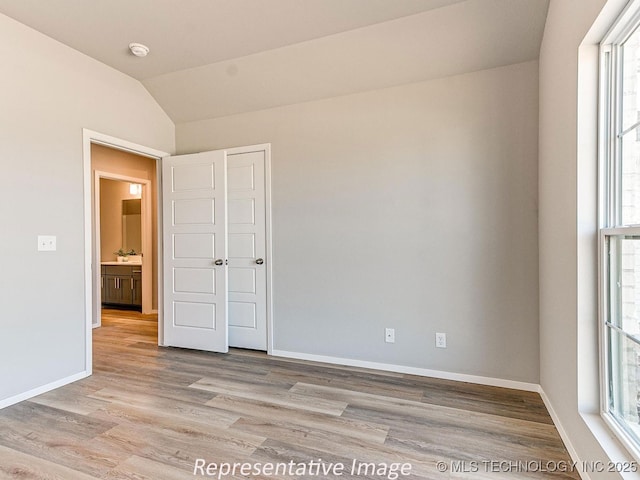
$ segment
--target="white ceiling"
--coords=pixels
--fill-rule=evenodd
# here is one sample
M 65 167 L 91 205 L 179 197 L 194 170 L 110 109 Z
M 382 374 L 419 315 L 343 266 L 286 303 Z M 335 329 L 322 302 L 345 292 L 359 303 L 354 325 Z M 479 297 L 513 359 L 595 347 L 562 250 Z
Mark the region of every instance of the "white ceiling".
M 126 0 L 0 0 L 0 12 L 125 73 L 140 80 L 176 123 L 217 117 L 483 69 L 537 58 L 549 0 Z M 127 47 L 130 42 L 144 43 L 152 49 L 148 57 L 140 59 L 130 54 Z

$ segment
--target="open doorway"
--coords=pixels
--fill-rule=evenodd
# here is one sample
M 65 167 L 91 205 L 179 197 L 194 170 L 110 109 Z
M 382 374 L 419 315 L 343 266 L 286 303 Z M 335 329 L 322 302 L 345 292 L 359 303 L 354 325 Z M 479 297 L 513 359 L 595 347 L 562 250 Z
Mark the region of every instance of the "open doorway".
M 99 215 L 96 211 L 95 193 L 96 187 L 96 172 L 111 172 L 120 167 L 127 171 L 110 174 L 121 176 L 120 180 L 131 178 L 146 178 L 135 166 L 126 160 L 119 161 L 117 153 L 124 153 L 150 161 L 152 166 L 151 173 L 144 181 L 149 183 L 149 189 L 146 193 L 147 202 L 152 202 L 148 209 L 151 213 L 146 219 L 157 222 L 151 231 L 152 254 L 147 256 L 147 266 L 151 265 L 155 283 L 151 290 L 155 292 L 155 300 L 152 294 L 152 310 L 162 303 L 162 285 L 158 285 L 158 276 L 162 269 L 162 259 L 159 254 L 162 250 L 162 239 L 156 234 L 161 228 L 161 220 L 158 214 L 158 199 L 160 187 L 159 171 L 160 159 L 169 155 L 168 153 L 87 129 L 83 129 L 83 150 L 85 233 L 85 296 L 86 372 L 91 375 L 93 368 L 93 330 L 96 319 L 100 318 L 101 308 L 101 273 L 100 256 L 96 247 L 96 219 Z M 157 312 L 157 323 L 162 324 L 162 309 Z M 158 329 L 158 344 L 162 346 L 162 329 Z M 146 183 L 142 183 L 142 196 L 145 197 L 145 187 Z M 152 192 L 151 185 L 154 180 L 156 187 Z M 100 152 L 106 155 L 100 160 Z
M 100 264 L 101 276 L 100 301 L 103 309 L 107 307 L 118 310 L 134 310 L 146 314 L 154 313 L 153 299 L 157 297 L 157 290 L 153 289 L 156 273 L 153 268 L 153 219 L 148 218 L 152 213 L 151 203 L 148 197 L 153 188 L 153 182 L 143 178 L 124 177 L 96 170 L 95 195 L 96 211 L 95 226 L 96 264 Z M 101 316 L 94 318 L 94 326 L 101 326 Z
M 94 279 L 99 281 L 99 287 L 94 285 L 96 303 L 93 318 L 93 328 L 101 325 L 102 308 L 137 310 L 144 314 L 157 313 L 158 297 L 158 272 L 157 171 L 156 160 L 147 157 L 97 144 L 91 144 L 91 169 L 93 173 L 93 247 Z

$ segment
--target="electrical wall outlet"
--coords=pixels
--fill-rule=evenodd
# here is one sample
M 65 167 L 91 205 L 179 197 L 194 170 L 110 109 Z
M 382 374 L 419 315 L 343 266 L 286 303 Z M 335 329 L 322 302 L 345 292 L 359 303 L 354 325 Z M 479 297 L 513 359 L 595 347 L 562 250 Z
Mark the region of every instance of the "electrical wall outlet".
M 446 333 L 436 333 L 435 336 L 435 346 L 438 348 L 447 348 L 446 339 Z
M 46 235 L 38 235 L 38 251 L 56 251 L 56 236 Z
M 385 331 L 385 342 L 388 343 L 394 343 L 395 341 L 395 329 L 391 328 L 386 328 Z

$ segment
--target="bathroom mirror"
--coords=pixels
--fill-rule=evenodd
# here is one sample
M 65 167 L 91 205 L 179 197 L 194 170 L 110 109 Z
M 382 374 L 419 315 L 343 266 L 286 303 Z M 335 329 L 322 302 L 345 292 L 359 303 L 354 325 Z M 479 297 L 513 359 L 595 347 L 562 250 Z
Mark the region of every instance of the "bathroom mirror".
M 134 250 L 138 254 L 140 254 L 142 250 L 142 241 L 141 234 L 142 230 L 141 225 L 141 199 L 129 199 L 122 201 L 122 241 L 123 249 L 126 251 Z

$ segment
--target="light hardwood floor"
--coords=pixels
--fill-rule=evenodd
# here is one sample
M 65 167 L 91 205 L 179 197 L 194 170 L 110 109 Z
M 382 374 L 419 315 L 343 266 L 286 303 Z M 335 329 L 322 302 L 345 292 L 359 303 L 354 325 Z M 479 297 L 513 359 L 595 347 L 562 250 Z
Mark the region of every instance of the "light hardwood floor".
M 411 475 L 396 478 L 458 479 L 580 478 L 576 472 L 552 472 L 557 462 L 562 467 L 571 461 L 538 394 L 392 373 L 272 358 L 257 352 L 234 350 L 224 355 L 156 346 L 157 319 L 139 314 L 109 310 L 103 313 L 103 327 L 94 331 L 94 376 L 0 411 L 0 478 L 47 479 L 160 479 L 219 478 L 214 476 L 193 475 L 197 461 L 214 464 L 247 462 L 251 465 L 291 464 L 288 471 L 258 475 L 229 475 L 222 478 L 394 478 L 400 463 L 410 463 Z M 343 464 L 344 471 L 316 472 L 310 460 L 327 469 Z M 350 472 L 354 461 L 366 473 L 359 476 Z M 366 464 L 375 464 L 377 474 L 372 472 Z

